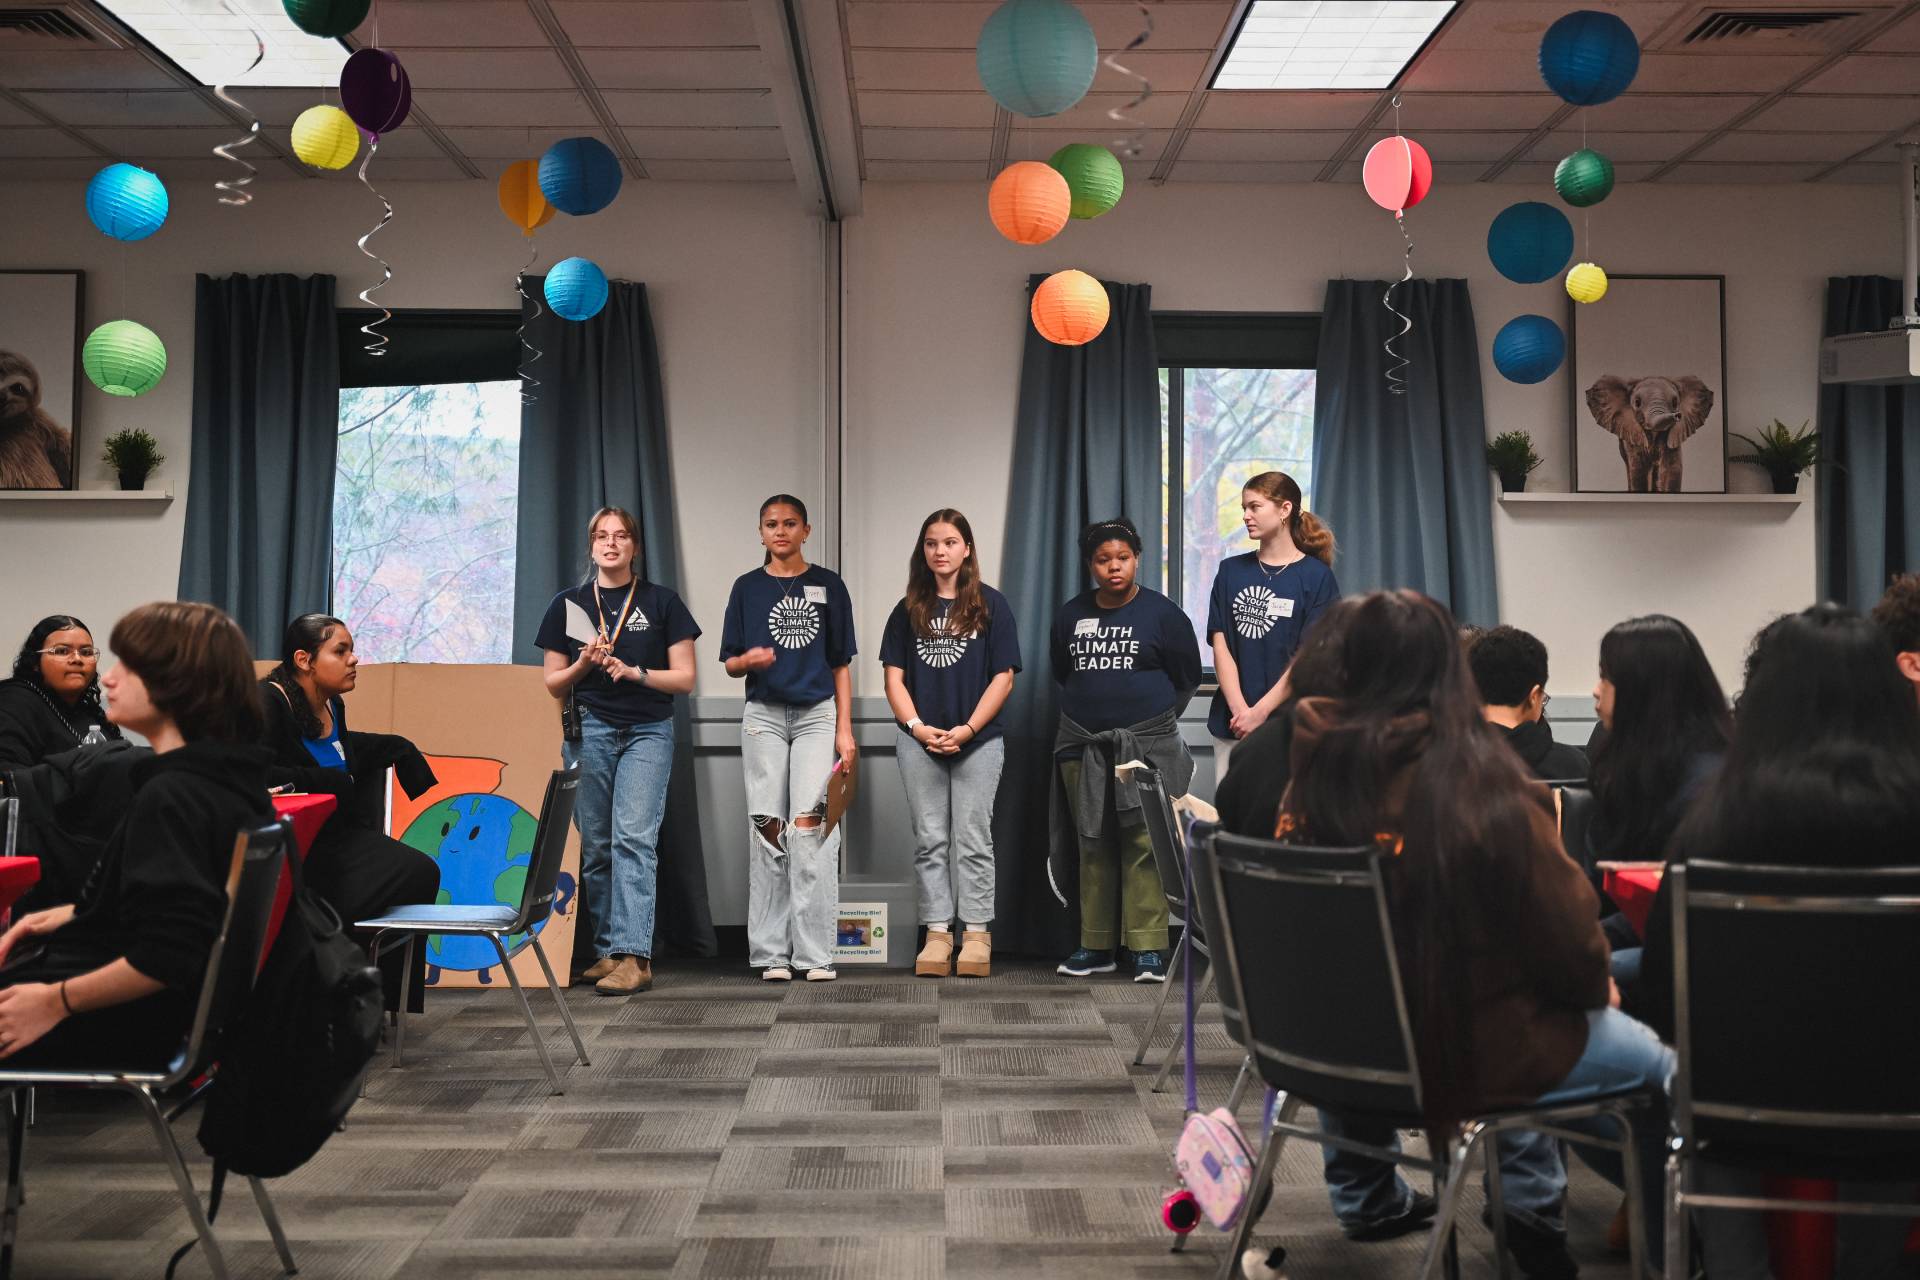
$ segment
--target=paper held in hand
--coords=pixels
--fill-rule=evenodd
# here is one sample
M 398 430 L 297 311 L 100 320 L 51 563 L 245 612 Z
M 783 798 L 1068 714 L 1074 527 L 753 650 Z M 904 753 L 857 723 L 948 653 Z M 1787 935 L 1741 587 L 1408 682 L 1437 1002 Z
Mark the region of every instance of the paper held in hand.
M 564 601 L 565 633 L 568 638 L 584 644 L 592 643 L 597 637 L 598 632 L 592 620 L 578 603 L 569 599 Z

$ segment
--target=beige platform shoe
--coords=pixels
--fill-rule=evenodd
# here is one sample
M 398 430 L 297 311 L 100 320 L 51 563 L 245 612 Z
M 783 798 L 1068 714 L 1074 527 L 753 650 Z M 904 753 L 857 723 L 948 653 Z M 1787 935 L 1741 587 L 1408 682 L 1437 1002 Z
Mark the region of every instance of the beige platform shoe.
M 991 942 L 990 934 L 985 931 L 967 930 L 962 933 L 961 945 L 955 971 L 959 976 L 982 978 L 990 976 Z
M 945 977 L 950 973 L 953 950 L 953 935 L 947 931 L 928 929 L 925 944 L 917 956 L 914 969 L 916 976 Z

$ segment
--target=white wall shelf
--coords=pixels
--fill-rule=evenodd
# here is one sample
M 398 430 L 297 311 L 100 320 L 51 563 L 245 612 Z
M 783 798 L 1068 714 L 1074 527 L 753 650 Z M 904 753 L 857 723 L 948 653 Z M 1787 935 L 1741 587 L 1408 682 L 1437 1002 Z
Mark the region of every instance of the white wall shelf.
M 172 502 L 174 495 L 170 489 L 154 489 L 127 491 L 112 489 L 85 489 L 81 490 L 34 490 L 0 491 L 0 501 L 104 502 L 163 503 Z
M 1808 494 L 1740 493 L 1703 493 L 1647 494 L 1587 492 L 1518 492 L 1497 495 L 1501 504 L 1611 504 L 1656 505 L 1689 504 L 1793 505 L 1808 501 Z

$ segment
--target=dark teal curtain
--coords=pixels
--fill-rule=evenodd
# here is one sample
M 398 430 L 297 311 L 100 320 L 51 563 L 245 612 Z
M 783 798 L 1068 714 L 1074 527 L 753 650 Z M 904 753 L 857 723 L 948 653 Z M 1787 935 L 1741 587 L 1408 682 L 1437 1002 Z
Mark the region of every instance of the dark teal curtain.
M 595 511 L 606 505 L 633 511 L 642 526 L 642 575 L 684 594 L 659 358 L 644 284 L 613 282 L 605 309 L 586 322 L 567 322 L 526 303 L 528 341 L 543 355 L 523 368 L 540 382 L 522 413 L 514 630 L 515 662 L 539 664 L 544 659 L 533 639 L 547 607 L 556 592 L 583 579 L 587 571 L 587 524 Z M 655 946 L 687 955 L 712 956 L 717 950 L 710 914 L 693 772 L 693 732 L 685 698 L 675 700 L 675 763 L 659 845 Z M 527 278 L 525 292 L 540 298 L 542 280 Z M 713 618 L 702 620 L 709 632 L 719 625 Z
M 1889 385 L 1822 385 L 1818 394 L 1818 428 L 1833 465 L 1817 467 L 1821 540 L 1819 584 L 1820 596 L 1866 610 L 1879 599 L 1893 575 L 1920 569 L 1920 385 Z M 1857 276 L 1829 278 L 1823 336 L 1884 330 L 1890 318 L 1902 313 L 1900 282 L 1885 277 Z
M 1498 614 L 1479 349 L 1466 280 L 1413 280 L 1395 290 L 1394 303 L 1411 318 L 1413 329 L 1395 345 L 1409 362 L 1404 394 L 1389 391 L 1387 341 L 1402 325 L 1382 304 L 1388 281 L 1331 280 L 1326 291 L 1317 367 L 1314 436 L 1314 508 L 1337 535 L 1339 582 L 1347 593 L 1403 587 L 1422 591 L 1448 606 L 1462 622 L 1493 626 Z
M 285 624 L 296 615 L 330 607 L 330 558 L 340 375 L 332 275 L 211 276 L 197 275 L 191 463 L 178 590 L 179 598 L 215 603 L 237 618 L 260 656 L 277 658 Z
M 1105 283 L 1111 307 L 1108 325 L 1099 337 L 1081 347 L 1059 347 L 1040 337 L 1021 308 L 1025 339 L 1015 429 L 1009 509 L 1000 585 L 1016 616 L 1024 669 L 1002 714 L 1008 752 L 994 818 L 997 865 L 996 948 L 1027 954 L 1062 955 L 1073 947 L 1075 920 L 1060 909 L 1047 882 L 1049 810 L 1054 774 L 1052 747 L 1058 720 L 1057 690 L 1048 657 L 1048 636 L 1058 607 L 1089 585 L 1076 545 L 1082 529 L 1093 520 L 1126 515 L 1139 527 L 1144 545 L 1140 581 L 1148 587 L 1161 586 L 1161 415 L 1149 285 Z M 1028 282 L 1028 298 L 1044 277 L 1036 274 Z

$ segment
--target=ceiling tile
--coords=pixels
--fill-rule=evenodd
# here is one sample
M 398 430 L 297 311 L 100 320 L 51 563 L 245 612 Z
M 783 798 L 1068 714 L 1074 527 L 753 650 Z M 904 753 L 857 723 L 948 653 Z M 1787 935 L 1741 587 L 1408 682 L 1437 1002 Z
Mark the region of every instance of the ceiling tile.
M 981 93 L 973 50 L 911 51 L 854 48 L 850 56 L 850 72 L 855 89 L 862 93 L 871 90 L 933 90 Z
M 648 174 L 654 179 L 673 181 L 712 181 L 793 182 L 791 163 L 784 159 L 777 161 L 739 161 L 659 160 L 647 161 Z
M 0 85 L 13 90 L 50 89 L 88 89 L 111 90 L 182 88 L 181 81 L 147 60 L 142 53 L 132 50 L 106 50 L 76 53 L 46 52 L 0 52 Z
M 1114 145 L 1116 139 L 1106 136 L 1092 136 L 1080 131 L 1016 128 L 1009 137 L 1008 159 L 1045 159 L 1061 148 L 1071 143 L 1092 143 L 1106 146 L 1119 157 L 1119 148 Z M 1123 168 L 1130 169 L 1137 164 L 1143 164 L 1150 170 L 1153 162 L 1164 150 L 1171 138 L 1171 131 L 1150 131 L 1142 139 L 1139 160 L 1129 160 L 1122 155 Z M 1049 122 L 1036 120 L 1036 125 Z
M 1723 125 L 1761 100 L 1758 94 L 1642 94 L 1636 89 L 1609 103 L 1583 109 L 1568 117 L 1566 123 L 1577 128 L 1583 120 L 1589 129 L 1621 132 L 1710 131 Z
M 0 98 L 0 127 L 30 127 L 41 126 L 42 122 L 37 116 L 12 104 L 12 103 Z
M 1189 135 L 1180 152 L 1179 160 L 1183 166 L 1190 162 L 1217 162 L 1244 164 L 1283 162 L 1325 162 L 1343 145 L 1349 135 L 1345 132 L 1319 131 L 1303 132 L 1216 131 L 1196 130 Z
M 966 162 L 868 161 L 865 167 L 866 179 L 875 181 L 987 183 L 989 176 L 986 162 Z
M 1875 146 L 1864 154 L 1853 153 L 1844 157 L 1857 163 L 1878 164 L 1893 164 L 1900 161 L 1899 142 L 1920 142 L 1920 130 L 1910 131 L 1902 138 L 1888 141 L 1882 145 Z
M 1817 55 L 1744 55 L 1699 52 L 1679 53 L 1650 52 L 1643 54 L 1632 88 L 1632 95 L 1647 93 L 1692 94 L 1714 92 L 1768 93 L 1778 91 L 1825 60 Z
M 1920 13 L 1904 19 L 1865 45 L 1868 51 L 1881 52 L 1920 53 Z
M 23 96 L 35 106 L 64 123 L 77 126 L 180 126 L 226 124 L 228 118 L 198 95 L 188 90 L 167 91 L 30 93 Z
M 441 89 L 422 95 L 417 104 L 435 123 L 444 127 L 476 126 L 569 127 L 596 125 L 597 119 L 583 97 L 576 90 L 504 90 L 468 91 Z
M 236 95 L 252 113 L 258 117 L 265 128 L 288 128 L 303 110 L 325 102 L 338 103 L 338 92 L 312 88 L 268 88 L 242 90 Z M 425 109 L 418 96 L 415 105 Z
M 4 143 L 0 141 L 0 155 L 7 158 L 6 172 L 9 181 L 85 181 L 100 168 L 103 162 L 98 156 L 88 159 L 34 158 L 15 158 L 6 151 Z
M 602 89 L 679 90 L 768 88 L 770 81 L 765 63 L 758 48 L 741 50 L 712 50 L 584 49 L 579 54 L 597 86 Z
M 1542 3 L 1538 0 L 1479 0 L 1456 11 L 1437 38 L 1435 48 L 1516 55 L 1529 62 L 1536 53 L 1545 30 L 1566 10 L 1583 6 Z M 1684 5 L 1668 0 L 1609 0 L 1604 7 L 1627 22 L 1643 45 Z
M 963 2 L 869 3 L 856 0 L 847 6 L 847 36 L 852 47 L 975 48 L 983 24 L 998 5 L 992 0 Z M 1212 49 L 1223 36 L 1234 6 L 1227 0 L 1209 0 L 1203 3 L 1155 4 L 1152 9 L 1152 34 L 1144 49 Z M 1122 49 L 1141 33 L 1143 23 L 1136 3 L 1084 3 L 1078 6 L 1090 21 L 1102 52 Z
M 574 46 L 582 48 L 758 47 L 750 5 L 744 0 L 650 0 L 646 3 L 610 3 L 605 0 L 552 0 L 552 9 Z
M 480 91 L 507 84 L 520 89 L 572 89 L 574 81 L 557 54 L 548 48 L 544 50 L 484 51 L 464 50 L 413 50 L 404 61 L 414 90 L 442 88 Z
M 401 159 L 381 167 L 379 176 L 392 181 L 453 181 L 466 180 L 469 175 L 451 160 Z
M 1211 129 L 1348 129 L 1358 126 L 1380 97 L 1376 91 L 1335 93 L 1293 92 L 1211 92 L 1206 95 L 1196 125 Z
M 1534 59 L 1527 57 L 1490 58 L 1480 52 L 1451 50 L 1442 38 L 1441 42 L 1431 47 L 1403 80 L 1401 88 L 1408 94 L 1441 91 L 1468 92 L 1538 92 L 1544 87 Z
M 1528 131 L 1426 131 L 1417 135 L 1436 165 L 1451 162 L 1473 162 L 1482 166 L 1509 156 L 1529 135 Z M 1375 140 L 1389 135 L 1384 132 L 1370 136 L 1363 145 L 1370 147 Z
M 1543 193 L 1550 191 L 1555 163 L 1527 161 L 1508 166 L 1494 181 L 1505 184 L 1531 184 L 1541 188 Z M 1644 181 L 1657 167 L 1653 162 L 1616 164 L 1615 171 L 1616 184 Z
M 724 129 L 649 129 L 629 128 L 624 131 L 637 156 L 650 165 L 653 159 L 763 161 L 786 158 L 787 152 L 782 133 L 778 128 Z
M 1419 136 L 1428 130 L 1531 130 L 1541 125 L 1565 104 L 1556 96 L 1546 93 L 1510 93 L 1506 94 L 1425 94 L 1404 96 L 1401 117 L 1402 128 L 1411 136 Z M 1385 126 L 1391 123 L 1392 113 L 1384 113 L 1376 123 Z
M 1565 156 L 1584 146 L 1601 153 L 1616 164 L 1644 162 L 1661 163 L 1677 156 L 1706 136 L 1703 132 L 1649 133 L 1588 133 L 1583 136 L 1580 131 L 1563 129 L 1541 140 L 1528 154 L 1527 160 L 1556 165 Z
M 1782 99 L 1757 115 L 1742 127 L 1772 131 L 1886 131 L 1920 119 L 1920 100 L 1891 99 L 1883 95 L 1847 97 L 1794 94 Z
M 1834 66 L 1809 80 L 1801 89 L 1810 93 L 1865 93 L 1920 94 L 1920 57 L 1896 55 L 1855 55 L 1843 59 Z
M 1759 184 L 1773 185 L 1782 183 L 1803 181 L 1819 171 L 1823 166 L 1816 163 L 1792 164 L 1721 164 L 1690 162 L 1677 167 L 1662 178 L 1660 183 L 1738 184 L 1742 185 Z
M 444 132 L 462 154 L 477 160 L 505 160 L 537 159 L 555 143 L 569 137 L 590 136 L 604 144 L 609 141 L 598 127 L 567 126 L 558 128 L 472 127 L 448 127 Z
M 983 91 L 975 90 L 968 92 L 914 92 L 868 91 L 857 94 L 857 113 L 862 125 L 886 127 L 991 127 L 995 118 L 995 104 Z
M 226 128 L 106 128 L 87 130 L 88 136 L 117 155 L 130 160 L 210 155 L 214 145 L 237 141 L 246 132 L 238 126 Z M 275 162 L 271 154 L 256 146 L 250 146 L 235 153 L 247 162 L 263 169 Z M 236 165 L 233 172 L 241 174 Z
M 523 0 L 380 0 L 374 17 L 363 23 L 357 34 L 363 44 L 371 45 L 377 20 L 380 46 L 402 52 L 425 48 L 549 47 L 550 42 Z M 411 58 L 402 57 L 411 69 Z
M 985 163 L 991 154 L 994 134 L 991 129 L 958 130 L 868 127 L 863 130 L 862 151 L 867 161 L 976 161 Z
M 1170 179 L 1175 182 L 1208 183 L 1311 183 L 1323 167 L 1322 162 L 1262 163 L 1225 163 L 1188 160 L 1189 147 L 1173 168 Z
M 1866 133 L 1846 133 L 1770 132 L 1739 130 L 1719 138 L 1690 159 L 1708 161 L 1771 162 L 1818 161 L 1830 163 L 1848 158 L 1872 146 L 1884 134 Z
M 104 161 L 82 143 L 62 131 L 51 128 L 38 127 L 34 128 L 10 128 L 0 131 L 0 157 L 21 158 L 93 157 L 92 163 L 97 169 Z M 8 166 L 8 174 L 12 178 L 12 167 Z
M 1897 190 L 1902 180 L 1899 174 L 1899 166 L 1890 164 L 1853 163 L 1841 167 L 1826 175 L 1820 182 L 1880 185 Z
M 778 119 L 770 89 L 753 89 L 734 91 L 614 91 L 603 94 L 618 124 L 638 126 L 713 127 L 778 126 Z
M 1211 51 L 1205 48 L 1188 51 L 1166 51 L 1143 47 L 1121 60 L 1122 65 L 1148 79 L 1156 93 L 1182 94 L 1196 88 Z M 1091 92 L 1138 93 L 1139 80 L 1114 72 L 1103 60 L 1098 66 Z M 967 55 L 970 61 L 974 55 L 970 49 Z
M 1090 93 L 1071 109 L 1035 122 L 1049 128 L 1083 129 L 1104 133 L 1112 133 L 1117 127 L 1107 114 L 1110 109 L 1124 109 L 1136 94 Z M 1158 90 L 1135 110 L 1125 113 L 1150 128 L 1170 129 L 1176 124 L 1188 101 L 1186 93 Z M 983 91 L 979 96 L 986 100 L 990 108 L 993 104 Z M 1017 129 L 1024 122 L 1017 117 L 1014 122 Z

